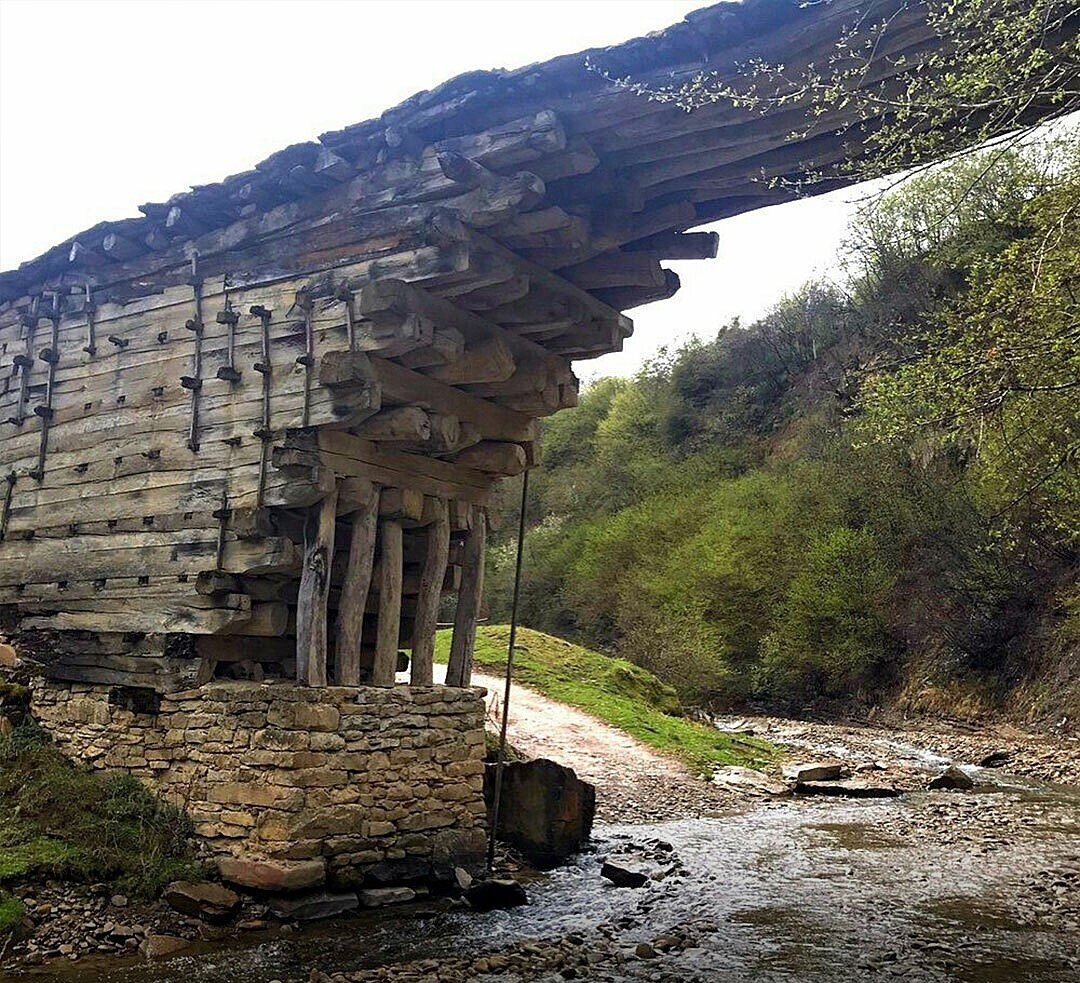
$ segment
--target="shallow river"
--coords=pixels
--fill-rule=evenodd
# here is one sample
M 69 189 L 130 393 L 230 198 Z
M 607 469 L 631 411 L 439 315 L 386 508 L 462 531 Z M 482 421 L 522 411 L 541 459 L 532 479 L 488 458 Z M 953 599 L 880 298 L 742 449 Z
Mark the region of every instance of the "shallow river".
M 846 981 L 866 979 L 958 980 L 973 983 L 1077 983 L 1080 972 L 1080 801 L 1074 791 L 1012 787 L 981 794 L 915 793 L 894 800 L 783 800 L 764 803 L 730 818 L 597 829 L 597 851 L 529 884 L 528 907 L 482 915 L 430 904 L 370 913 L 305 928 L 291 935 L 245 936 L 161 963 L 77 964 L 65 975 L 43 970 L 32 978 L 91 983 L 266 983 L 274 979 L 305 978 L 312 968 L 335 972 L 501 947 L 523 939 L 593 931 L 604 922 L 621 944 L 653 939 L 673 927 L 704 918 L 711 923 L 693 948 L 652 961 L 629 960 L 622 969 L 597 971 L 598 980 L 669 978 L 710 981 Z M 598 876 L 600 857 L 654 839 L 670 842 L 683 871 L 639 890 L 613 888 Z

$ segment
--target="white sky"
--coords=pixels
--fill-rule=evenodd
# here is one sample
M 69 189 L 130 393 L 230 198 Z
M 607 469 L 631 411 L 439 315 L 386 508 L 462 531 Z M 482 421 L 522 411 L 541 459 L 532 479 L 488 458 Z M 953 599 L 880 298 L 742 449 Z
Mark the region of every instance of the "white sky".
M 154 0 L 0 0 L 0 269 L 9 269 L 99 221 L 137 215 L 137 206 L 245 169 L 283 147 L 376 115 L 418 91 L 475 68 L 514 67 L 589 47 L 614 43 L 672 24 L 707 0 L 396 0 L 392 2 L 329 0 Z M 843 191 L 726 220 L 713 226 L 722 238 L 717 261 L 673 263 L 684 285 L 675 298 L 630 312 L 637 328 L 623 351 L 576 367 L 583 378 L 632 372 L 663 345 L 677 345 L 695 333 L 707 338 L 735 314 L 749 320 L 814 274 L 829 271 L 858 191 Z

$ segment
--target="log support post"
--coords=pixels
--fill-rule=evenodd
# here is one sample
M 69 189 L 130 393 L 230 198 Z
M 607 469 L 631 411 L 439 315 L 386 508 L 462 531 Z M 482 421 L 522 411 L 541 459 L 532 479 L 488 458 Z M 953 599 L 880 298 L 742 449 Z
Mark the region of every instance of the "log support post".
M 372 684 L 378 686 L 394 686 L 400 630 L 403 568 L 403 539 L 401 522 L 395 519 L 382 519 L 379 526 L 381 548 L 380 559 L 380 589 L 375 652 L 371 680 Z
M 371 583 L 374 560 L 379 508 L 379 491 L 377 485 L 355 479 L 353 483 L 357 508 L 351 519 L 351 536 L 346 570 L 339 601 L 336 640 L 336 680 L 339 685 L 357 686 L 360 682 L 360 661 L 364 614 Z
M 330 587 L 338 492 L 337 483 L 319 504 L 310 508 L 305 525 L 304 536 L 305 551 L 297 604 L 296 655 L 297 677 L 299 683 L 319 687 L 327 686 L 327 604 Z
M 415 686 L 431 686 L 433 682 L 433 666 L 434 644 L 438 610 L 449 556 L 450 521 L 448 503 L 441 499 L 434 499 L 433 520 L 426 528 L 426 548 L 417 601 L 412 645 L 411 684 Z
M 474 506 L 471 512 L 471 528 L 466 541 L 462 576 L 454 622 L 452 641 L 446 679 L 448 685 L 462 687 L 470 685 L 476 630 L 483 588 L 486 539 L 486 516 L 481 508 Z

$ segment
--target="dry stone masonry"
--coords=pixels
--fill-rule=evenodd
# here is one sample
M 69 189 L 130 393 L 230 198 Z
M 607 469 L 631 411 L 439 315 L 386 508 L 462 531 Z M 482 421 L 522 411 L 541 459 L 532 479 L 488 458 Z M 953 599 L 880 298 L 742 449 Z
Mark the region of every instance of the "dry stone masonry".
M 96 768 L 126 771 L 187 811 L 226 880 L 260 890 L 299 890 L 325 883 L 344 886 L 449 878 L 455 867 L 482 863 L 485 845 L 483 689 L 446 687 L 304 687 L 283 683 L 220 682 L 163 697 L 155 714 L 130 710 L 110 687 L 38 680 L 34 683 L 33 714 L 68 754 Z

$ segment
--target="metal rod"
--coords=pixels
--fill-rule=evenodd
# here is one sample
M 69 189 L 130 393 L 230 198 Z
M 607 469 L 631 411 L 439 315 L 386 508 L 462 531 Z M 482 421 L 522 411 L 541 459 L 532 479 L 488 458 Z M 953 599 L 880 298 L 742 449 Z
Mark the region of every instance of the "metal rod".
M 92 357 L 96 354 L 97 349 L 96 342 L 96 325 L 95 321 L 96 307 L 92 294 L 89 282 L 85 283 L 85 301 L 84 308 L 87 318 L 87 344 L 82 350 Z
M 220 508 L 212 513 L 212 517 L 217 518 L 219 523 L 216 547 L 216 569 L 221 572 L 223 565 L 226 542 L 226 535 L 230 513 L 228 502 L 227 492 L 223 486 Z
M 39 296 L 32 300 L 29 312 L 22 315 L 21 320 L 27 332 L 25 354 L 15 357 L 14 362 L 20 370 L 20 377 L 19 394 L 15 414 L 11 422 L 18 426 L 22 425 L 26 418 L 25 409 L 29 388 L 29 375 L 34 358 L 33 351 L 33 340 L 38 320 Z
M 10 514 L 13 495 L 13 490 L 16 480 L 16 473 L 13 471 L 6 476 L 5 480 L 6 488 L 4 494 L 3 508 L 0 511 L 0 542 L 5 538 L 7 526 Z
M 522 483 L 514 584 L 511 613 L 504 695 L 496 767 L 495 785 L 493 801 L 492 825 L 488 847 L 487 866 L 489 875 L 493 869 L 500 811 L 510 701 L 513 673 L 514 654 L 516 639 L 518 608 L 520 592 L 525 531 L 529 471 L 525 470 L 522 475 Z
M 191 259 L 191 276 L 189 281 L 194 293 L 195 317 L 187 322 L 185 326 L 194 333 L 193 371 L 191 376 L 182 378 L 182 384 L 191 391 L 190 425 L 187 446 L 194 452 L 198 452 L 200 444 L 199 437 L 199 394 L 201 386 L 203 325 L 202 312 L 202 280 L 198 268 L 198 255 L 194 254 Z
M 60 296 L 58 292 L 54 296 L 53 312 L 49 315 L 52 327 L 49 347 L 40 352 L 40 357 L 48 365 L 45 404 L 35 407 L 35 414 L 41 418 L 41 427 L 37 467 L 30 475 L 39 482 L 44 479 L 44 470 L 50 426 L 53 415 L 53 399 L 55 384 L 56 366 L 59 360 L 59 328 L 61 313 Z
M 261 508 L 264 502 L 269 458 L 269 443 L 271 435 L 270 424 L 271 420 L 270 396 L 272 376 L 272 368 L 270 360 L 270 348 L 269 325 L 273 312 L 261 305 L 252 305 L 249 311 L 251 315 L 259 317 L 261 322 L 261 360 L 252 366 L 262 377 L 262 414 L 261 427 L 254 432 L 261 442 L 259 482 L 257 497 L 257 506 Z
M 353 295 L 346 284 L 343 284 L 336 295 L 344 302 L 345 309 L 347 336 L 350 351 L 356 351 L 356 338 L 355 325 L 352 305 Z
M 310 411 L 312 380 L 312 375 L 314 364 L 313 309 L 313 298 L 305 291 L 299 291 L 297 297 L 297 302 L 301 307 L 304 313 L 305 343 L 305 354 L 296 358 L 296 362 L 305 366 L 302 425 L 306 429 L 310 423 Z

